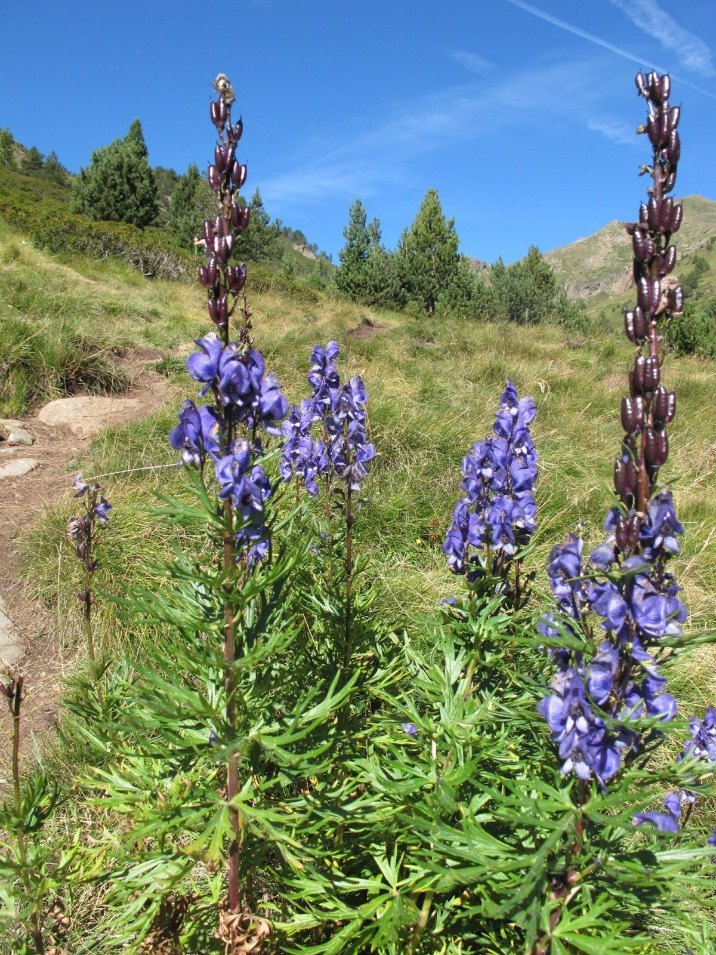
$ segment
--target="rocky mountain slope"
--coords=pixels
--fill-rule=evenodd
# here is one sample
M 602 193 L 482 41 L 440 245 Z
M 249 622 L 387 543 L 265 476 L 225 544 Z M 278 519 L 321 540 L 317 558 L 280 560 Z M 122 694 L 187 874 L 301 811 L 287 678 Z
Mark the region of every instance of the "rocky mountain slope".
M 619 294 L 627 290 L 632 283 L 631 268 L 632 255 L 630 242 L 625 234 L 623 222 L 613 221 L 592 235 L 546 253 L 544 257 L 552 266 L 565 287 L 570 298 L 590 299 L 600 293 Z M 699 196 L 690 196 L 683 199 L 684 209 L 684 222 L 676 238 L 680 260 L 697 252 L 716 259 L 716 201 Z

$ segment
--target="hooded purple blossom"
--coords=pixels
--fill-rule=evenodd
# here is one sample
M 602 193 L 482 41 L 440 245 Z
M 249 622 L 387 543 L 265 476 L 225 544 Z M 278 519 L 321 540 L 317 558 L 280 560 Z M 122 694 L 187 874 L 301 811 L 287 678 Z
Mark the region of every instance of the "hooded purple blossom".
M 210 406 L 197 407 L 192 401 L 186 399 L 178 415 L 179 423 L 169 434 L 169 440 L 172 447 L 182 452 L 181 459 L 182 463 L 202 466 L 207 454 L 216 459 L 220 450 L 220 422 L 216 411 Z
M 620 767 L 620 752 L 626 744 L 610 735 L 603 720 L 595 715 L 587 698 L 582 680 L 575 669 L 568 668 L 557 673 L 552 684 L 553 693 L 547 696 L 538 706 L 538 710 L 551 728 L 553 741 L 558 744 L 559 757 L 563 760 L 562 773 L 567 774 L 573 771 L 583 780 L 595 778 L 603 785 L 616 775 Z
M 320 345 L 314 346 L 308 380 L 313 389 L 311 397 L 302 401 L 282 428 L 284 441 L 280 470 L 284 481 L 290 481 L 293 475 L 302 479 L 310 495 L 317 492 L 316 476 L 335 473 L 353 490 L 358 490 L 368 471 L 368 466 L 375 456 L 375 449 L 368 439 L 365 406 L 368 396 L 363 380 L 357 375 L 342 387 L 335 365 L 340 350 L 335 342 L 329 342 L 325 349 Z M 316 421 L 323 425 L 323 438 L 314 441 L 311 432 Z
M 449 568 L 472 579 L 484 572 L 479 558 L 470 555 L 470 548 L 480 552 L 489 546 L 493 554 L 512 558 L 527 541 L 535 529 L 536 507 L 532 492 L 537 478 L 537 457 L 528 427 L 535 415 L 535 404 L 531 398 L 519 399 L 514 385 L 509 380 L 501 399 L 492 435 L 488 435 L 482 442 L 476 442 L 462 464 L 463 480 L 461 486 L 466 495 L 457 504 L 443 546 Z

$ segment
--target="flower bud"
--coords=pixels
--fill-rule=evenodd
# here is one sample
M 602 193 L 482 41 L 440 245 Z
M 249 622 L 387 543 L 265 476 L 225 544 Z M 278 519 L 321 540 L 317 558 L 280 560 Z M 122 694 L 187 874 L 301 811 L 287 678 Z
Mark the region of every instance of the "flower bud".
M 244 286 L 246 281 L 247 271 L 245 265 L 241 264 L 227 269 L 227 282 L 232 293 L 236 295 L 240 293 Z
M 236 124 L 228 124 L 226 132 L 227 138 L 231 144 L 236 145 L 241 138 L 243 131 L 243 121 L 240 117 Z
M 645 96 L 649 95 L 648 94 L 643 73 L 640 70 L 635 77 L 635 83 L 639 94 Z
M 632 513 L 625 517 L 620 518 L 615 528 L 615 533 L 616 543 L 619 549 L 624 553 L 629 553 L 637 547 L 639 540 L 639 533 L 641 525 L 641 517 L 636 513 Z
M 216 144 L 214 152 L 215 164 L 220 173 L 224 173 L 232 160 L 233 156 L 233 149 L 229 146 L 225 147 L 219 144 Z
M 629 507 L 631 503 L 631 500 L 636 496 L 638 483 L 638 474 L 635 466 L 630 456 L 624 456 L 615 463 L 614 474 L 614 487 L 621 500 Z
M 658 357 L 637 355 L 635 359 L 634 367 L 630 377 L 632 382 L 633 396 L 641 394 L 646 396 L 650 396 L 660 384 L 660 369 Z
M 659 279 L 652 279 L 642 276 L 637 282 L 637 291 L 638 305 L 642 308 L 644 312 L 651 313 L 657 308 L 660 299 L 661 291 L 661 284 Z
M 231 222 L 234 228 L 239 232 L 243 232 L 247 228 L 250 218 L 250 210 L 249 206 L 240 206 L 232 201 L 231 208 Z
M 664 151 L 664 157 L 670 164 L 676 164 L 680 157 L 680 138 L 677 130 L 672 130 L 667 144 Z
M 670 126 L 670 132 L 676 129 L 678 125 L 680 118 L 680 107 L 674 107 L 669 110 Z
M 625 312 L 625 326 L 627 336 L 632 343 L 641 345 L 644 341 L 648 330 L 648 322 L 642 308 L 638 306 L 633 310 L 629 310 Z
M 670 78 L 669 74 L 664 74 L 661 78 L 659 91 L 660 101 L 663 102 L 668 100 L 670 95 Z
M 670 111 L 664 110 L 658 114 L 658 119 L 659 141 L 657 145 L 660 148 L 667 145 L 671 129 L 671 118 Z
M 203 224 L 203 237 L 207 245 L 207 247 L 211 247 L 213 245 L 214 233 L 214 229 L 213 225 L 209 220 L 205 220 Z
M 665 194 L 671 191 L 674 187 L 676 180 L 676 170 L 672 169 L 668 174 L 664 181 L 662 188 L 663 193 Z
M 210 115 L 212 123 L 218 128 L 220 128 L 225 124 L 227 115 L 226 104 L 221 96 L 217 101 L 213 101 L 210 105 Z
M 659 230 L 660 215 L 661 211 L 661 202 L 656 200 L 656 198 L 652 196 L 649 200 L 647 206 L 647 218 L 649 230 L 653 232 L 658 232 Z
M 644 454 L 647 465 L 650 469 L 660 468 L 666 461 L 668 457 L 668 439 L 666 429 L 656 430 L 649 428 L 645 431 Z
M 639 225 L 647 229 L 649 225 L 648 206 L 643 202 L 640 203 L 639 218 Z
M 673 314 L 678 315 L 682 314 L 684 305 L 684 299 L 683 288 L 679 285 L 669 290 L 669 307 Z
M 659 232 L 669 232 L 670 230 L 674 205 L 673 198 L 669 197 L 662 200 L 659 215 Z
M 234 160 L 231 169 L 231 180 L 233 185 L 238 189 L 242 187 L 246 179 L 247 172 L 247 168 L 245 164 L 239 164 L 237 160 Z
M 641 262 L 646 262 L 652 260 L 654 253 L 654 247 L 653 242 L 643 229 L 637 227 L 633 229 L 632 240 L 634 258 Z
M 658 121 L 656 116 L 649 115 L 646 128 L 650 142 L 655 148 L 659 148 L 661 140 L 660 139 L 660 133 Z
M 674 245 L 670 245 L 660 256 L 659 263 L 659 276 L 662 277 L 670 273 L 676 265 L 676 248 Z
M 658 427 L 663 427 L 671 422 L 675 416 L 676 404 L 676 396 L 674 392 L 669 392 L 660 384 L 655 393 L 652 403 L 652 407 L 654 424 Z
M 679 204 L 673 206 L 669 230 L 672 234 L 678 231 L 681 225 L 683 218 L 683 205 L 679 203 Z
M 641 430 L 644 420 L 644 413 L 645 405 L 643 397 L 638 396 L 634 397 L 623 397 L 621 407 L 621 418 L 622 426 L 626 432 L 632 434 Z
M 213 191 L 218 191 L 221 187 L 222 181 L 222 177 L 215 165 L 210 165 L 208 172 L 208 182 Z

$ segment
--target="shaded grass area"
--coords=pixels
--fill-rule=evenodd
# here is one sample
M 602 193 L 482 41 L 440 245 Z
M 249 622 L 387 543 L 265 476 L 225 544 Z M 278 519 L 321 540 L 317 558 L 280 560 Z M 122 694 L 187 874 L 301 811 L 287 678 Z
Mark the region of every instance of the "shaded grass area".
M 446 570 L 441 544 L 460 490 L 462 457 L 491 427 L 506 378 L 512 378 L 521 394 L 533 394 L 539 410 L 532 432 L 540 457 L 539 526 L 529 564 L 536 573 L 535 594 L 548 594 L 546 564 L 551 547 L 581 523 L 586 551 L 601 541 L 604 516 L 611 505 L 611 472 L 620 441 L 619 402 L 625 392 L 632 346 L 615 336 L 575 341 L 554 325 L 531 328 L 446 320 L 417 320 L 324 298 L 318 305 L 297 303 L 271 292 L 251 297 L 255 339 L 293 402 L 309 391 L 305 379 L 314 342 L 339 341 L 343 377 L 361 373 L 368 388 L 370 425 L 377 452 L 355 529 L 379 594 L 378 609 L 394 628 L 420 635 L 420 621 L 443 596 L 458 592 L 461 583 Z M 146 512 L 155 491 L 180 492 L 182 477 L 166 439 L 182 397 L 196 397 L 196 385 L 177 367 L 176 354 L 165 370 L 176 390 L 176 404 L 149 420 L 106 435 L 94 442 L 80 468 L 103 481 L 115 506 L 103 549 L 103 586 L 111 590 L 117 581 L 145 580 L 147 563 L 159 559 L 175 541 L 174 531 Z M 682 555 L 673 568 L 685 592 L 692 630 L 705 634 L 716 622 L 716 494 L 713 477 L 716 454 L 716 422 L 709 410 L 716 365 L 700 359 L 668 358 L 663 380 L 678 392 L 678 413 L 671 430 L 671 455 L 661 477 L 673 490 L 686 531 Z M 150 328 L 155 340 L 181 342 L 182 353 L 192 337 L 209 329 L 200 307 L 200 294 L 190 295 L 185 287 L 161 289 L 158 282 L 125 289 L 124 300 L 159 315 L 144 327 L 124 314 L 125 335 L 137 344 Z M 62 605 L 64 621 L 73 618 L 71 561 L 61 568 L 58 594 L 57 543 L 69 505 L 48 516 L 29 533 L 27 548 L 33 555 L 32 587 L 51 603 Z M 715 695 L 714 652 L 704 647 L 681 664 L 675 680 L 686 713 L 698 710 Z M 128 624 L 107 604 L 102 611 L 108 635 L 129 639 Z M 105 300 L 112 298 L 122 286 L 117 276 L 102 287 Z M 175 324 L 171 316 L 182 301 L 189 306 L 185 319 Z M 380 329 L 366 336 L 366 319 Z M 143 635 L 130 637 L 136 647 Z
M 4 345 L 0 357 L 0 414 L 24 414 L 44 401 L 80 392 L 111 394 L 122 392 L 129 380 L 117 362 L 129 349 L 143 347 L 170 349 L 187 342 L 200 319 L 202 301 L 197 290 L 180 284 L 160 281 L 148 282 L 121 260 L 93 261 L 75 257 L 70 265 L 40 252 L 6 226 L 0 226 L 0 333 Z

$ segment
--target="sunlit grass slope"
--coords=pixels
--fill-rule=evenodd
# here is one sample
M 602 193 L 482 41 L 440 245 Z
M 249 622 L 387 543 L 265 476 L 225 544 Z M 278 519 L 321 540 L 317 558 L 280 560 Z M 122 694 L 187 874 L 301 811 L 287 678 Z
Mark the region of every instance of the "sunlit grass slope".
M 631 348 L 624 338 L 610 333 L 582 341 L 549 324 L 532 328 L 431 319 L 376 312 L 326 297 L 311 305 L 273 293 L 251 294 L 255 340 L 293 402 L 307 394 L 306 375 L 313 343 L 336 339 L 341 347 L 341 374 L 361 374 L 368 388 L 371 435 L 378 450 L 357 524 L 358 539 L 379 592 L 378 607 L 396 628 L 420 633 L 420 618 L 461 584 L 446 571 L 440 544 L 461 486 L 461 459 L 473 442 L 489 431 L 506 378 L 512 378 L 521 394 L 533 394 L 539 410 L 532 432 L 540 455 L 539 532 L 530 561 L 537 594 L 547 590 L 545 567 L 550 548 L 581 522 L 588 549 L 602 538 L 601 524 L 611 501 L 611 470 L 620 443 L 619 404 L 626 387 Z M 5 235 L 0 246 L 4 265 L 0 285 L 2 315 L 19 313 L 27 327 L 42 325 L 50 339 L 67 320 L 82 334 L 105 337 L 109 347 L 161 346 L 178 360 L 167 364 L 176 398 L 158 415 L 95 440 L 85 459 L 69 465 L 102 480 L 115 507 L 103 541 L 102 587 L 114 592 L 120 581 L 151 580 L 151 565 L 177 538 L 148 510 L 155 491 L 178 492 L 183 478 L 165 438 L 183 397 L 196 397 L 197 387 L 180 365 L 194 338 L 209 330 L 200 287 L 147 281 L 123 265 L 80 260 L 58 262 Z M 686 530 L 683 553 L 673 566 L 691 612 L 689 627 L 701 633 L 716 622 L 716 425 L 712 397 L 716 380 L 716 364 L 699 359 L 668 358 L 663 380 L 678 393 L 678 411 L 671 432 L 671 456 L 661 475 L 674 492 Z M 73 509 L 70 499 L 30 529 L 24 544 L 32 558 L 27 573 L 33 588 L 58 611 L 62 640 L 70 647 L 79 640 L 74 561 L 63 542 L 64 522 Z M 678 684 L 686 709 L 712 702 L 716 693 L 712 650 L 702 649 L 681 667 Z M 128 623 L 105 602 L 101 610 L 107 640 L 129 639 Z M 136 650 L 140 633 L 130 634 Z

